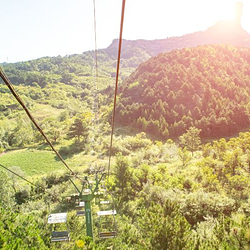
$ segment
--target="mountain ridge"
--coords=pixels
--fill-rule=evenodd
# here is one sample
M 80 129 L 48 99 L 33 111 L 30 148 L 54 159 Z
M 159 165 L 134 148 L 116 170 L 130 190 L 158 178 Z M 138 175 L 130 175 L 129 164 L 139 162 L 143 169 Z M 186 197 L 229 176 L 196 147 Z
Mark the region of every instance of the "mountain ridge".
M 172 37 L 164 39 L 146 40 L 147 39 L 129 40 L 124 39 L 122 44 L 123 48 L 122 50 L 126 50 L 130 47 L 135 47 L 143 50 L 148 53 L 149 56 L 156 56 L 157 54 L 167 52 L 172 50 L 184 48 L 189 47 L 195 47 L 200 45 L 209 44 L 230 44 L 238 46 L 250 47 L 250 35 L 242 28 L 241 24 L 234 21 L 219 21 L 215 24 L 204 31 L 200 31 L 188 34 L 181 36 Z M 117 53 L 118 39 L 114 39 L 110 45 L 106 48 L 108 55 L 115 55 L 114 52 Z

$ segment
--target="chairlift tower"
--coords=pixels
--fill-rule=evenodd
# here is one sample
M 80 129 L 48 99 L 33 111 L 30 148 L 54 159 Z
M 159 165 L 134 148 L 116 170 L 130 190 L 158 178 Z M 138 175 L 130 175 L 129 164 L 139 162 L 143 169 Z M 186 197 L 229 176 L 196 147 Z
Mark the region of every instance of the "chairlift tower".
M 86 235 L 93 239 L 93 227 L 92 216 L 91 201 L 95 199 L 95 202 L 99 204 L 99 206 L 110 205 L 110 201 L 100 201 L 102 192 L 99 187 L 101 182 L 104 178 L 105 174 L 104 170 L 99 168 L 98 170 L 90 169 L 90 174 L 95 174 L 95 180 L 93 183 L 88 180 L 88 176 L 85 176 L 83 181 L 81 190 L 77 188 L 77 186 L 72 182 L 77 190 L 76 194 L 71 195 L 71 200 L 74 200 L 75 203 L 78 203 L 76 215 L 80 216 L 85 216 L 86 226 Z M 116 210 L 112 209 L 113 210 L 106 210 L 97 212 L 99 222 L 98 237 L 103 239 L 108 238 L 112 238 L 116 237 L 117 233 L 115 220 L 113 215 L 116 215 Z M 55 229 L 52 233 L 51 241 L 69 241 L 69 234 L 68 230 L 66 231 L 55 231 Z M 62 213 L 58 214 L 52 214 L 49 216 L 48 223 L 54 224 L 63 222 L 67 224 L 66 217 L 67 219 L 67 213 Z M 110 216 L 112 216 L 113 226 L 111 230 L 103 230 L 101 217 L 106 216 L 106 222 L 110 220 Z M 84 211 L 82 210 L 84 206 Z
M 84 201 L 85 205 L 84 204 L 85 212 L 86 226 L 86 230 L 87 236 L 91 237 L 93 240 L 93 229 L 91 203 L 92 200 L 96 198 L 100 195 L 99 189 L 99 185 L 104 175 L 103 173 L 99 179 L 98 178 L 98 174 L 99 173 L 95 172 L 95 182 L 94 187 L 89 183 L 88 178 L 89 177 L 85 176 L 82 190 L 79 195 L 79 197 L 80 201 Z

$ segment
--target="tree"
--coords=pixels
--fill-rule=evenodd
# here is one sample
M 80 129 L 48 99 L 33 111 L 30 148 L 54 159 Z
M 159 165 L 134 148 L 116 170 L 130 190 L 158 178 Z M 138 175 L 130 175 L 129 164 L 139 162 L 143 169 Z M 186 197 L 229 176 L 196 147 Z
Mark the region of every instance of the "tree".
M 81 119 L 77 118 L 76 118 L 74 122 L 71 126 L 68 133 L 68 137 L 71 139 L 73 138 L 77 138 L 77 141 L 80 142 L 80 138 L 83 137 L 84 142 L 85 141 L 87 137 L 88 133 L 88 131 L 87 127 L 83 122 Z
M 0 128 L 0 153 L 1 153 L 6 149 L 7 149 L 9 145 L 8 144 L 6 136 L 8 134 L 6 130 L 4 128 Z
M 14 195 L 14 191 L 11 186 L 10 179 L 7 173 L 2 171 L 0 171 L 0 208 L 5 208 L 12 209 L 15 203 L 14 202 L 14 198 L 13 200 Z
M 33 138 L 33 132 L 31 124 L 29 121 L 22 119 L 22 118 L 19 114 L 18 119 L 18 121 L 14 130 L 11 131 L 9 135 L 9 145 L 14 146 L 21 146 L 28 145 L 32 142 Z
M 186 167 L 189 163 L 191 160 L 190 152 L 187 151 L 186 148 L 182 149 L 180 148 L 178 151 L 178 156 L 180 159 L 182 163 L 182 167 Z
M 167 250 L 168 249 L 190 249 L 189 245 L 191 241 L 190 234 L 191 236 L 191 229 L 190 225 L 185 218 L 180 212 L 176 204 L 168 200 L 166 200 L 163 205 L 156 204 L 152 204 L 148 208 L 144 208 L 139 211 L 140 215 L 138 219 L 138 223 L 143 238 L 143 242 L 146 244 L 145 249 Z
M 14 174 L 10 172 L 9 174 L 8 172 L 8 174 L 10 178 L 12 183 L 12 187 L 15 193 L 17 192 L 17 189 L 19 185 L 19 182 L 20 178 L 15 175 Z M 10 170 L 23 177 L 24 175 L 24 173 L 19 166 L 13 166 L 9 168 Z
M 61 124 L 57 119 L 51 117 L 46 119 L 45 118 L 43 125 L 43 129 L 45 133 L 50 140 L 53 140 L 53 143 L 56 143 L 61 136 L 62 132 L 61 128 L 60 130 Z
M 120 154 L 118 154 L 116 158 L 116 164 L 115 166 L 114 173 L 116 180 L 116 185 L 118 189 L 122 200 L 125 196 L 125 190 L 127 191 L 129 185 L 128 184 L 131 179 L 131 171 L 129 165 L 128 158 L 125 157 Z
M 187 132 L 183 134 L 183 135 L 179 137 L 180 145 L 183 147 L 185 147 L 192 152 L 192 156 L 195 150 L 198 150 L 201 144 L 201 140 L 199 135 L 201 131 L 201 129 L 198 129 L 194 127 L 190 127 L 187 131 Z
M 227 152 L 224 157 L 225 167 L 225 172 L 231 171 L 230 172 L 230 173 L 232 176 L 236 175 L 236 168 L 240 166 L 241 166 L 241 161 L 240 157 L 241 155 L 241 151 L 239 149 L 235 149 L 235 150 L 231 152 Z

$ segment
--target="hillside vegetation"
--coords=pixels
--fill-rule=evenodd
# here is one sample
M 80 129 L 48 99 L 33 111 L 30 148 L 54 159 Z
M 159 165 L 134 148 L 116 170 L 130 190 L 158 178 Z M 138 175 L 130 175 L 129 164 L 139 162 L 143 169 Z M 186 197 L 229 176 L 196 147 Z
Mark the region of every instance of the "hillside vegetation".
M 134 45 L 128 42 L 122 58 L 121 78 L 112 151 L 111 168 L 107 189 L 114 195 L 105 197 L 113 202 L 117 211 L 116 221 L 118 233 L 116 238 L 103 240 L 98 238 L 98 226 L 100 226 L 97 213 L 102 208 L 92 202 L 94 233 L 94 242 L 86 234 L 85 217 L 77 218 L 75 201 L 68 198 L 77 192 L 69 178 L 81 189 L 82 181 L 72 176 L 53 153 L 16 102 L 5 85 L 0 81 L 0 163 L 33 183 L 33 185 L 0 168 L 0 249 L 71 249 L 102 250 L 107 249 L 130 250 L 218 250 L 249 249 L 250 239 L 250 183 L 250 154 L 249 109 L 250 49 L 223 45 L 203 46 L 178 50 L 156 56 L 141 64 L 140 63 L 156 53 Z M 98 78 L 94 78 L 94 53 L 90 52 L 64 57 L 43 58 L 26 62 L 3 65 L 5 71 L 13 83 L 16 89 L 48 137 L 76 175 L 83 178 L 87 175 L 91 182 L 95 177 L 88 171 L 94 167 L 102 167 L 107 170 L 110 145 L 110 128 L 116 60 L 115 40 L 111 47 L 98 52 L 99 63 Z M 70 233 L 70 242 L 60 243 L 51 243 L 50 238 L 53 227 L 47 223 L 49 213 L 68 212 L 68 229 Z M 209 139 L 210 143 L 201 143 L 203 138 Z
M 249 232 L 250 228 L 249 213 L 250 170 L 249 166 L 250 156 L 249 133 L 241 133 L 239 137 L 228 140 L 223 139 L 204 145 L 202 150 L 191 153 L 184 148 L 180 148 L 171 139 L 164 143 L 158 141 L 154 142 L 147 138 L 145 133 L 141 133 L 134 136 L 115 137 L 115 147 L 120 153 L 116 155 L 116 162 L 112 166 L 112 171 L 109 188 L 112 193 L 117 211 L 116 221 L 118 229 L 118 236 L 111 240 L 102 240 L 97 238 L 98 218 L 96 214 L 98 207 L 92 203 L 93 213 L 95 242 L 90 241 L 85 235 L 85 220 L 76 216 L 76 207 L 67 198 L 75 191 L 66 172 L 55 172 L 31 179 L 16 167 L 10 168 L 14 171 L 31 180 L 37 187 L 31 186 L 15 176 L 5 171 L 0 170 L 0 212 L 1 216 L 0 227 L 0 249 L 26 249 L 31 247 L 35 249 L 106 249 L 111 246 L 115 246 L 118 250 L 133 249 L 154 249 L 158 250 L 169 249 L 203 249 L 216 250 L 218 246 L 222 249 L 248 249 L 250 241 Z M 69 243 L 50 243 L 50 234 L 53 228 L 46 223 L 49 212 L 68 212 L 68 222 L 71 240 Z M 80 176 L 87 175 L 91 179 L 95 178 L 87 173 L 86 169 L 79 172 Z M 73 178 L 76 183 L 80 188 L 80 182 Z
M 17 92 L 40 125 L 52 141 L 56 143 L 66 136 L 70 128 L 74 123 L 75 119 L 83 115 L 86 117 L 85 128 L 91 126 L 93 113 L 98 107 L 100 110 L 100 118 L 103 114 L 106 122 L 110 112 L 109 106 L 113 97 L 113 89 L 115 78 L 116 57 L 108 56 L 105 51 L 99 50 L 98 55 L 99 66 L 98 69 L 98 80 L 94 76 L 94 52 L 86 52 L 81 55 L 75 55 L 63 57 L 42 58 L 30 61 L 11 64 L 2 64 L 3 68 L 6 74 L 13 84 Z M 7 149 L 11 149 L 39 143 L 43 140 L 36 130 L 30 123 L 26 115 L 11 94 L 6 86 L 0 80 L 0 97 L 1 101 L 0 106 L 0 152 Z M 121 77 L 122 79 L 129 75 L 134 68 L 130 65 L 129 60 L 135 64 L 134 55 L 132 54 L 129 58 L 122 63 Z M 60 145 L 68 146 L 65 141 Z M 71 133 L 71 138 L 75 137 Z
M 132 124 L 142 130 L 152 134 L 157 134 L 165 138 L 169 136 L 175 138 L 185 132 L 191 125 L 201 129 L 201 134 L 203 138 L 231 136 L 249 127 L 250 58 L 250 49 L 246 48 L 238 48 L 227 45 L 208 45 L 194 48 L 189 48 L 173 51 L 169 53 L 161 54 L 140 65 L 136 71 L 130 76 L 122 86 L 120 90 L 121 95 L 118 110 L 119 111 L 118 118 L 120 124 Z

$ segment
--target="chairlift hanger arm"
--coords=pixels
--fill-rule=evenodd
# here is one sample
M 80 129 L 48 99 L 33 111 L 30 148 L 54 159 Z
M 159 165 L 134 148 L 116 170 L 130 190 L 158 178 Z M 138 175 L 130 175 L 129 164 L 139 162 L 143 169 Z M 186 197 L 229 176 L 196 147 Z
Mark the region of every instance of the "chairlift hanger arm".
M 75 188 L 80 195 L 81 193 L 81 192 L 76 185 L 69 176 L 69 179 L 72 184 Z
M 93 189 L 91 183 L 89 181 L 87 176 L 85 176 L 82 189 L 82 192 L 84 188 L 87 183 L 88 190 L 89 189 L 94 196 L 95 192 L 97 192 L 99 188 L 99 185 L 103 177 L 103 174 L 102 174 L 100 179 L 98 181 L 98 176 L 96 172 L 95 185 L 95 186 Z
M 95 192 L 97 192 L 99 189 L 99 184 L 100 184 L 102 180 L 105 175 L 105 173 L 103 173 L 98 181 L 97 176 L 96 174 L 96 185 L 94 191 Z

